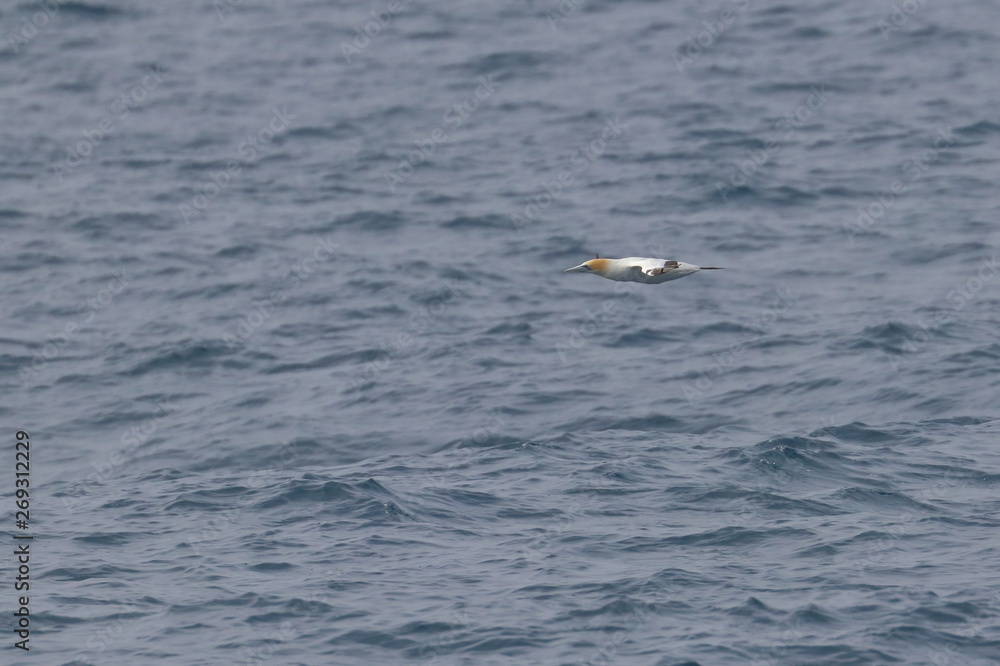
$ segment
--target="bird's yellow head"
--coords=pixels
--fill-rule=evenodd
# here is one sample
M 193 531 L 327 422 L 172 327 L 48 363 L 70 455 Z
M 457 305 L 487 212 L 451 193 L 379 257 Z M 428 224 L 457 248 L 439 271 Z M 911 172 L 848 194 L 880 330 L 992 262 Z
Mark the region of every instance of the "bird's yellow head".
M 589 273 L 591 272 L 601 274 L 608 268 L 609 260 L 598 258 L 600 257 L 587 261 L 579 265 L 565 270 L 566 273 L 573 273 L 577 272 L 582 273 Z

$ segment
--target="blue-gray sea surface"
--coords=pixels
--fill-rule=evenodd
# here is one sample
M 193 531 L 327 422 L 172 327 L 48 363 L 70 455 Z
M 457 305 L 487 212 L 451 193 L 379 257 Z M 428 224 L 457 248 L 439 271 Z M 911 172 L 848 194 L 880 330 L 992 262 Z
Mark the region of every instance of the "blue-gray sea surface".
M 467 3 L 225 0 L 6 2 L 0 14 L 0 252 L 3 282 L 0 378 L 3 388 L 3 664 L 317 664 L 980 665 L 1000 663 L 998 232 L 1000 8 L 996 2 L 551 0 Z M 30 653 L 15 648 L 13 442 L 17 428 L 31 434 Z M 654 287 L 561 273 L 594 255 L 658 257 L 723 268 Z

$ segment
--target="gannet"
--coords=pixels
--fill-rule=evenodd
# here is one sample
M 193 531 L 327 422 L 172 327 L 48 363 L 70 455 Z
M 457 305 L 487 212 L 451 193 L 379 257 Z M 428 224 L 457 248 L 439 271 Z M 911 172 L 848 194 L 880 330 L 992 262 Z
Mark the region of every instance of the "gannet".
M 631 257 L 616 259 L 602 258 L 598 256 L 579 265 L 565 270 L 564 273 L 591 273 L 616 281 L 629 281 L 650 284 L 657 284 L 681 278 L 701 270 L 720 270 L 720 267 L 702 267 L 678 261 L 653 258 Z

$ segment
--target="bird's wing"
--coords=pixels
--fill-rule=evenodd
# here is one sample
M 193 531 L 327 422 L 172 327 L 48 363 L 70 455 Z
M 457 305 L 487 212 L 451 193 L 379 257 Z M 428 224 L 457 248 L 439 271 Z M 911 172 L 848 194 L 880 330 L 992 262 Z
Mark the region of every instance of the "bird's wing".
M 679 262 L 672 260 L 655 260 L 657 261 L 644 262 L 640 265 L 636 266 L 645 275 L 653 277 L 661 275 L 679 267 Z
M 632 281 L 642 281 L 641 278 L 649 275 L 643 268 L 641 265 L 629 265 L 624 270 L 627 278 Z

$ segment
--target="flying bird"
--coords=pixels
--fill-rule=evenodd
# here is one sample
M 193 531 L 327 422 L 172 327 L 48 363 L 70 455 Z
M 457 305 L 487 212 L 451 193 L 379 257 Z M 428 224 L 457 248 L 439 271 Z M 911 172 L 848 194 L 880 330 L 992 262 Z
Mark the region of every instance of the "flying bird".
M 653 258 L 631 257 L 616 259 L 603 258 L 598 257 L 563 271 L 567 273 L 591 273 L 612 280 L 637 282 L 649 284 L 656 284 L 681 278 L 702 270 L 720 270 L 720 267 L 702 267 L 678 261 Z

